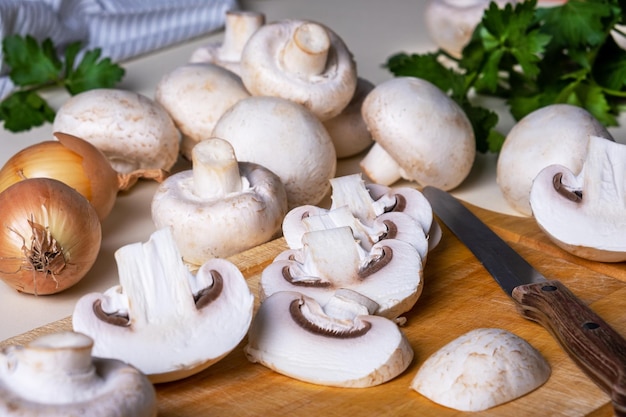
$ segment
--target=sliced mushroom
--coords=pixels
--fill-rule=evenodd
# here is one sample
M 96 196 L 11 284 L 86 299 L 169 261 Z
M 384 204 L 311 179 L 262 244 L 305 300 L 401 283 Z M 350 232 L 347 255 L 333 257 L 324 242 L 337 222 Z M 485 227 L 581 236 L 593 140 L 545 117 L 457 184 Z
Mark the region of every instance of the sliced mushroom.
M 74 330 L 88 335 L 94 339 L 94 355 L 119 359 L 137 367 L 155 383 L 173 381 L 198 373 L 221 359 L 238 345 L 248 330 L 252 317 L 254 299 L 241 272 L 235 265 L 224 259 L 213 259 L 203 264 L 195 274 L 190 273 L 182 260 L 169 228 L 154 231 L 148 242 L 130 244 L 119 249 L 115 254 L 118 265 L 120 285 L 111 288 L 104 293 L 90 293 L 80 298 L 75 307 L 72 318 Z
M 423 285 L 422 273 L 423 265 L 417 250 L 409 243 L 394 239 L 383 240 L 373 245 L 371 251 L 365 251 L 355 240 L 350 227 L 339 227 L 308 232 L 303 235 L 303 248 L 299 250 L 288 250 L 281 253 L 263 270 L 260 281 L 260 296 L 262 300 L 279 291 L 299 291 L 315 299 L 322 305 L 327 303 L 338 288 L 351 289 L 376 302 L 380 306 L 374 313 L 394 320 L 412 308 L 421 294 Z
M 330 188 L 329 179 L 335 176 L 337 160 L 332 140 L 321 122 L 306 108 L 294 102 L 282 98 L 254 96 L 241 100 L 224 113 L 215 126 L 212 135 L 226 140 L 231 143 L 239 160 L 256 163 L 267 168 L 276 174 L 284 184 L 287 194 L 289 208 L 307 204 L 317 204 L 325 197 Z
M 357 84 L 356 65 L 351 53 L 340 37 L 327 27 L 315 22 L 303 20 L 283 20 L 263 25 L 251 36 L 242 52 L 240 67 L 243 83 L 251 94 L 258 96 L 268 96 L 281 97 L 300 104 L 304 106 L 321 120 L 327 120 L 337 115 L 346 107 L 353 97 Z
M 537 223 L 553 242 L 568 252 L 583 258 L 604 262 L 619 262 L 626 261 L 626 176 L 626 145 L 604 139 L 593 135 L 589 140 L 589 144 L 584 163 L 579 175 L 562 165 L 551 165 L 543 169 L 534 180 L 530 193 L 530 203 L 533 215 Z
M 231 145 L 223 139 L 212 138 L 199 142 L 192 150 L 192 169 L 175 173 L 159 185 L 153 197 L 151 207 L 152 217 L 157 229 L 169 227 L 185 262 L 199 266 L 211 258 L 230 256 L 266 242 L 280 234 L 281 223 L 287 211 L 287 198 L 284 186 L 275 174 L 262 166 L 248 162 L 238 162 Z
M 362 109 L 363 117 L 376 143 L 372 147 L 360 163 L 361 169 L 372 182 L 388 186 L 402 178 L 416 182 L 422 186 L 430 185 L 447 190 L 457 187 L 469 174 L 475 158 L 475 138 L 471 124 L 461 107 L 437 87 L 426 80 L 413 77 L 396 77 L 377 85 L 364 101 Z
M 428 358 L 420 368 L 409 386 L 414 390 L 440 405 L 462 411 L 482 411 L 510 401 L 527 394 L 546 382 L 551 372 L 550 366 L 539 352 L 523 339 L 503 329 L 481 328 L 469 332 L 450 342 Z
M 613 140 L 606 128 L 585 109 L 570 104 L 552 104 L 534 111 L 517 122 L 507 135 L 497 159 L 496 176 L 497 184 L 509 205 L 520 213 L 528 216 L 532 214 L 529 201 L 530 192 L 533 180 L 542 169 L 553 164 L 563 165 L 578 175 L 582 168 L 590 136 L 599 136 Z
M 211 137 L 211 133 L 217 121 L 225 111 L 240 100 L 250 95 L 245 88 L 237 75 L 217 65 L 216 64 L 190 64 L 179 67 L 162 77 L 156 87 L 155 98 L 167 111 L 182 134 L 182 141 L 180 151 L 185 158 L 192 160 L 191 151 L 194 145 L 200 141 Z
M 391 380 L 403 372 L 411 363 L 414 353 L 407 339 L 395 323 L 383 317 L 368 315 L 365 307 L 344 298 L 339 300 L 333 311 L 342 311 L 340 317 L 332 316 L 314 299 L 296 292 L 278 292 L 263 301 L 248 332 L 248 343 L 243 350 L 250 362 L 259 363 L 281 374 L 303 381 L 315 384 L 339 387 L 360 388 L 375 386 Z
M 60 332 L 41 336 L 25 346 L 9 346 L 0 352 L 0 415 L 7 417 L 53 417 L 86 415 L 96 417 L 153 417 L 157 415 L 157 405 L 155 389 L 147 377 L 133 367 L 121 361 L 114 359 L 91 357 L 93 340 L 84 334 L 72 332 Z
M 210 63 L 221 66 L 238 75 L 240 74 L 240 63 L 242 51 L 245 45 L 254 32 L 265 24 L 265 15 L 259 12 L 243 10 L 232 10 L 226 12 L 223 43 L 210 43 L 202 46 L 194 50 L 190 58 L 190 63 Z

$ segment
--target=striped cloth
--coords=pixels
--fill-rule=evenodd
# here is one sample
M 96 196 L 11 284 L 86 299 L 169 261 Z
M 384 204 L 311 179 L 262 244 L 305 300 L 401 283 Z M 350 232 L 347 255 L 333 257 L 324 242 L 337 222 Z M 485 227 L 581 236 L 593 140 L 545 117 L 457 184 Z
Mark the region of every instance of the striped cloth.
M 118 62 L 217 30 L 223 26 L 226 12 L 237 8 L 236 0 L 0 0 L 0 39 L 12 34 L 30 35 L 41 41 L 50 37 L 61 53 L 64 46 L 74 41 L 83 41 L 85 50 L 101 48 L 103 57 L 109 57 L 114 61 Z M 13 85 L 8 77 L 6 67 L 1 67 L 0 72 L 0 100 L 12 91 Z M 0 63 L 3 54 L 0 50 Z

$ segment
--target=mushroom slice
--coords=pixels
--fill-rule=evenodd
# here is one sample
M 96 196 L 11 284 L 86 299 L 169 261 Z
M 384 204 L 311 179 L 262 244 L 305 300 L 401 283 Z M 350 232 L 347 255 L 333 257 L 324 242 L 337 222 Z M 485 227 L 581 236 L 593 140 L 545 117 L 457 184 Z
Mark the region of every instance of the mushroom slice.
M 283 184 L 273 172 L 257 164 L 238 161 L 230 143 L 217 137 L 198 142 L 192 151 L 192 169 L 174 174 L 161 183 L 154 194 L 151 206 L 152 217 L 157 229 L 169 227 L 185 262 L 194 265 L 200 265 L 212 258 L 230 256 L 269 241 L 280 233 L 280 227 L 287 210 L 287 196 Z
M 86 409 L 91 417 L 152 417 L 157 415 L 157 405 L 155 389 L 147 377 L 134 367 L 116 359 L 91 357 L 93 340 L 84 334 L 73 332 L 60 332 L 41 336 L 25 346 L 9 346 L 0 352 L 0 415 L 7 417 L 49 417 L 85 415 Z
M 354 95 L 357 84 L 356 64 L 351 53 L 338 35 L 328 28 L 316 22 L 295 19 L 275 22 L 263 25 L 249 38 L 242 52 L 240 67 L 240 74 L 244 84 L 252 95 L 280 97 L 301 104 L 323 121 L 336 116 L 348 105 Z
M 190 58 L 190 63 L 210 63 L 221 66 L 238 75 L 240 72 L 240 63 L 242 51 L 245 45 L 254 32 L 265 24 L 265 15 L 259 12 L 239 10 L 231 10 L 226 12 L 223 43 L 210 43 L 202 46 L 194 50 Z
M 343 313 L 339 318 L 328 314 L 316 300 L 296 292 L 277 292 L 262 302 L 248 333 L 248 343 L 243 350 L 251 362 L 261 364 L 281 374 L 303 381 L 315 384 L 339 387 L 361 388 L 375 386 L 391 380 L 406 370 L 413 358 L 414 353 L 407 339 L 394 322 L 382 317 L 368 315 L 363 306 L 343 307 Z M 336 306 L 333 311 L 342 310 Z M 344 298 L 341 303 L 347 303 Z
M 411 383 L 410 387 L 432 401 L 444 406 L 462 411 L 482 411 L 518 398 L 534 390 L 546 382 L 551 372 L 550 366 L 539 352 L 523 339 L 503 329 L 481 328 L 469 332 L 450 342 L 428 358 L 420 368 Z
M 180 143 L 180 135 L 173 121 L 165 109 L 157 102 L 143 95 L 130 91 L 115 89 L 93 89 L 78 94 L 70 98 L 59 108 L 53 123 L 53 131 L 74 135 L 89 142 L 102 151 L 116 171 L 124 174 L 139 170 L 170 170 L 178 159 Z
M 260 281 L 260 294 L 262 300 L 279 291 L 298 291 L 317 300 L 321 304 L 326 304 L 338 288 L 351 289 L 376 302 L 379 306 L 374 314 L 394 319 L 412 308 L 421 294 L 423 285 L 422 272 L 422 261 L 416 249 L 408 243 L 395 239 L 387 239 L 374 244 L 370 251 L 364 251 L 354 237 L 349 226 L 307 232 L 303 236 L 303 247 L 299 250 L 288 250 L 281 253 L 263 270 Z
M 94 340 L 94 355 L 119 359 L 137 367 L 155 383 L 177 380 L 199 372 L 221 359 L 238 345 L 248 330 L 252 317 L 254 299 L 241 272 L 235 265 L 224 259 L 213 259 L 203 264 L 195 275 L 189 272 L 182 260 L 169 229 L 163 228 L 153 233 L 148 242 L 130 244 L 119 249 L 115 254 L 119 269 L 120 285 L 107 290 L 104 294 L 91 293 L 79 298 L 72 317 L 74 330 L 91 336 Z
M 578 175 L 563 165 L 550 165 L 539 173 L 532 184 L 530 199 L 533 215 L 537 223 L 555 244 L 574 255 L 591 260 L 605 262 L 621 262 L 626 260 L 626 145 L 599 137 L 592 136 L 589 141 L 589 145 L 584 163 Z

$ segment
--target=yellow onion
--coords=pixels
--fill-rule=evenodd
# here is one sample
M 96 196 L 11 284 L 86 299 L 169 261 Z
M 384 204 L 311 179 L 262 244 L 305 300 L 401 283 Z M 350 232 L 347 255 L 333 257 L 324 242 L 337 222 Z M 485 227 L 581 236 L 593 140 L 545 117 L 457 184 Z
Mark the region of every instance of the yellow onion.
M 15 183 L 0 193 L 0 279 L 20 292 L 41 295 L 57 293 L 75 284 L 83 278 L 94 264 L 100 249 L 102 238 L 101 225 L 96 211 L 86 198 L 69 186 L 58 180 L 46 178 L 32 178 Z
M 102 220 L 108 216 L 112 209 L 119 191 L 129 189 L 140 178 L 153 178 L 160 182 L 165 176 L 164 170 L 156 173 L 143 170 L 127 174 L 121 174 L 114 170 L 105 156 L 100 150 L 90 143 L 75 136 L 59 132 L 55 132 L 56 141 L 46 141 L 35 144 L 21 150 L 11 157 L 0 170 L 0 192 L 4 190 L 11 185 L 28 178 L 51 178 L 56 179 L 72 187 L 86 198 L 96 209 L 99 219 Z

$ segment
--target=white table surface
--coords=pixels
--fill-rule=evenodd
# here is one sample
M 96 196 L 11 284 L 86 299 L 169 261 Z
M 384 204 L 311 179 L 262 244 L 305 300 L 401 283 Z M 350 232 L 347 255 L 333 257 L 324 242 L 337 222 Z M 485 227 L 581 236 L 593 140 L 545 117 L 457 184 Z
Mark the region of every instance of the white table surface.
M 247 0 L 240 3 L 242 8 L 264 12 L 268 22 L 285 18 L 298 18 L 318 21 L 333 29 L 346 42 L 357 62 L 359 75 L 376 84 L 393 77 L 382 65 L 388 57 L 398 52 L 425 52 L 435 49 L 425 31 L 422 18 L 425 1 L 395 0 L 388 2 L 376 0 Z M 100 254 L 92 270 L 75 286 L 58 294 L 46 296 L 36 296 L 17 293 L 0 281 L 0 341 L 71 315 L 76 300 L 88 292 L 101 292 L 118 283 L 117 268 L 113 255 L 118 248 L 129 243 L 146 241 L 154 230 L 150 215 L 150 201 L 157 184 L 149 182 L 141 182 L 129 192 L 119 196 L 112 213 L 103 223 L 103 240 Z M 217 33 L 200 38 L 123 63 L 127 71 L 120 88 L 132 90 L 153 98 L 156 84 L 164 74 L 187 62 L 193 50 L 204 43 L 221 39 L 222 33 Z M 452 194 L 478 206 L 510 214 L 516 214 L 505 202 L 495 182 L 496 155 L 478 155 L 472 173 Z M 4 164 L 6 160 L 23 147 L 53 138 L 50 124 L 16 135 L 0 128 L 0 164 Z M 54 108 L 58 108 L 68 97 L 64 92 L 55 90 L 45 95 Z M 354 166 L 358 167 L 358 159 L 340 162 L 338 175 L 354 172 Z M 505 134 L 514 122 L 506 111 L 499 111 L 501 118 L 499 129 Z M 615 138 L 625 137 L 617 132 Z

